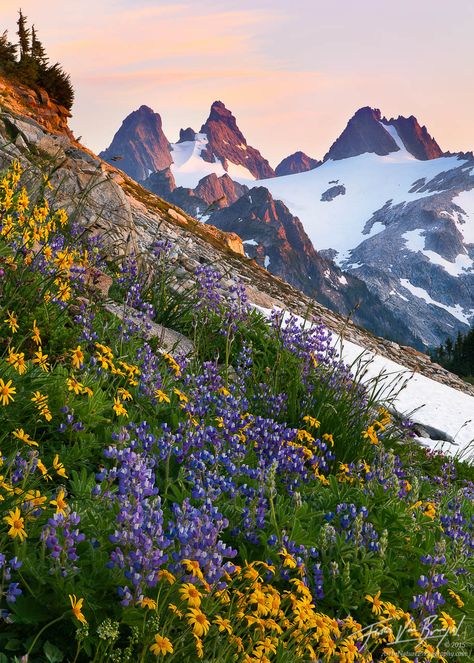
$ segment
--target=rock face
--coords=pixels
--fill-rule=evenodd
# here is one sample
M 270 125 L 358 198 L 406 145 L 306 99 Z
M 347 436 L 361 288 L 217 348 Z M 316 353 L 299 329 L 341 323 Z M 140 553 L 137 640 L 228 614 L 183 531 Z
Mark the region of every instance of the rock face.
M 420 160 L 425 160 L 434 159 L 442 156 L 443 152 L 435 140 L 428 132 L 426 126 L 421 127 L 416 118 L 413 115 L 407 118 L 400 116 L 396 119 L 391 119 L 388 121 L 384 121 L 384 123 L 395 127 L 406 149 L 416 158 Z
M 381 232 L 369 237 L 353 249 L 344 264 L 350 271 L 364 280 L 373 292 L 385 293 L 386 306 L 395 312 L 402 311 L 411 328 L 422 340 L 425 346 L 436 346 L 449 335 L 453 336 L 458 331 L 467 331 L 469 320 L 474 318 L 474 244 L 469 243 L 469 227 L 472 223 L 466 212 L 456 200 L 459 195 L 474 190 L 474 159 L 462 162 L 458 167 L 441 173 L 426 184 L 422 179 L 412 187 L 411 192 L 430 194 L 418 199 L 396 204 L 391 201 L 375 212 L 365 226 L 368 235 L 375 224 L 380 223 Z
M 313 169 L 320 165 L 321 161 L 311 158 L 302 151 L 298 151 L 291 155 L 290 155 L 282 160 L 275 169 L 275 174 L 278 176 L 287 175 L 295 173 L 305 172 Z
M 236 201 L 249 190 L 246 186 L 233 181 L 227 174 L 219 177 L 214 173 L 203 178 L 199 181 L 198 185 L 194 190 L 195 194 L 203 200 L 209 205 L 213 205 L 219 208 L 227 207 Z
M 335 160 L 348 158 L 366 153 L 374 153 L 382 156 L 398 151 L 400 147 L 395 138 L 386 127 L 393 127 L 406 150 L 417 159 L 422 160 L 434 159 L 443 155 L 441 148 L 428 132 L 425 126 L 421 127 L 417 120 L 413 115 L 407 118 L 402 116 L 388 120 L 382 117 L 379 109 L 365 107 L 358 110 L 350 120 L 342 133 L 334 143 L 324 158 L 325 161 L 331 159 Z
M 244 136 L 237 125 L 236 119 L 220 100 L 212 104 L 209 117 L 201 128 L 200 133 L 206 134 L 208 141 L 206 149 L 201 152 L 201 158 L 211 163 L 218 159 L 222 162 L 224 169 L 228 170 L 228 161 L 244 167 L 257 179 L 274 176 L 274 172 L 267 160 L 263 158 L 259 151 L 248 145 Z
M 190 127 L 189 127 L 185 129 L 180 129 L 180 131 L 178 143 L 180 143 L 194 140 L 196 132 Z
M 130 176 L 138 181 L 143 180 L 152 173 L 166 168 L 171 164 L 172 160 L 168 141 L 162 129 L 162 123 L 160 115 L 147 106 L 142 105 L 139 109 L 131 113 L 123 122 L 120 128 L 115 135 L 110 146 L 99 155 L 106 161 L 112 163 L 118 158 L 120 167 Z
M 12 111 L 21 113 L 24 120 L 31 118 L 38 124 L 49 132 L 55 134 L 62 134 L 73 140 L 73 135 L 68 125 L 68 120 L 71 116 L 70 111 L 54 102 L 49 96 L 46 91 L 40 88 L 36 90 L 31 89 L 21 84 L 5 79 L 0 76 L 0 103 Z
M 242 239 L 246 254 L 255 259 L 257 263 L 330 308 L 344 315 L 350 315 L 355 322 L 387 337 L 409 338 L 410 343 L 417 344 L 417 339 L 403 323 L 387 311 L 377 295 L 370 291 L 362 281 L 341 271 L 332 261 L 321 256 L 314 248 L 298 218 L 292 215 L 282 201 L 274 200 L 266 187 L 257 187 L 248 192 L 231 205 L 212 214 L 209 222 L 226 232 L 235 231 Z
M 346 189 L 344 185 L 336 185 L 331 187 L 325 191 L 321 195 L 321 202 L 331 202 L 335 198 L 340 195 L 345 195 Z
M 365 107 L 358 110 L 350 120 L 342 133 L 339 137 L 332 145 L 330 149 L 324 158 L 325 161 L 329 159 L 336 160 L 347 158 L 365 153 L 374 153 L 380 155 L 386 155 L 399 149 L 395 141 L 392 137 L 384 128 L 381 124 L 381 115 L 380 110 Z
M 143 186 L 152 192 L 180 207 L 192 216 L 199 217 L 203 215 L 208 217 L 214 210 L 229 206 L 247 191 L 248 187 L 232 180 L 228 175 L 218 176 L 213 173 L 201 179 L 194 189 L 182 187 L 177 187 L 171 170 L 167 169 L 154 173 L 142 182 Z

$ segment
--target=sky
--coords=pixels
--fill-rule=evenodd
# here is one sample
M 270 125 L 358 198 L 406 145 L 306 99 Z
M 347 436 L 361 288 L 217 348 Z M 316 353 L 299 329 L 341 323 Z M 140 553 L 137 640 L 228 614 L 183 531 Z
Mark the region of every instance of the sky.
M 232 111 L 248 143 L 259 149 L 274 167 L 287 154 L 302 150 L 314 158 L 322 158 L 358 107 L 369 106 L 380 108 L 384 116 L 415 115 L 445 150 L 465 151 L 474 149 L 474 2 L 470 0 L 399 0 L 389 3 L 372 0 L 246 0 L 223 2 L 219 0 L 0 0 L 0 27 L 14 34 L 18 7 L 34 23 L 52 61 L 59 61 L 70 74 L 77 94 L 70 125 L 85 145 L 97 152 L 109 145 L 124 117 L 144 103 L 162 115 L 164 133 L 171 142 L 177 140 L 180 128 L 191 126 L 198 131 L 207 118 L 212 101 L 219 99 Z

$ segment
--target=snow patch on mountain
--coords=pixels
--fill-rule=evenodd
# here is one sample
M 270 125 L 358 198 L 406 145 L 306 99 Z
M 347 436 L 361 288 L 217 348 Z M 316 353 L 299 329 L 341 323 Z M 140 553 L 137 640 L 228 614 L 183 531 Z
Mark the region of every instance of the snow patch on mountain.
M 423 300 L 428 304 L 431 304 L 445 310 L 459 320 L 468 325 L 470 324 L 470 319 L 474 314 L 474 308 L 466 312 L 458 303 L 454 306 L 449 306 L 431 298 L 428 292 L 422 288 L 414 285 L 407 279 L 400 279 L 400 282 L 403 287 L 416 297 Z
M 227 173 L 232 179 L 240 183 L 247 183 L 255 181 L 255 177 L 251 174 L 249 170 L 243 166 L 228 161 L 228 170 L 226 171 L 221 161 L 215 157 L 215 161 L 212 163 L 204 160 L 201 156 L 201 152 L 208 146 L 208 140 L 207 135 L 203 133 L 196 133 L 194 141 L 185 141 L 171 144 L 171 157 L 173 162 L 170 167 L 177 186 L 181 186 L 187 188 L 195 188 L 202 178 L 213 173 L 220 177 Z
M 431 263 L 441 266 L 444 270 L 452 276 L 457 277 L 473 269 L 474 264 L 472 259 L 465 253 L 457 254 L 455 261 L 449 261 L 439 254 L 431 250 L 425 249 L 425 231 L 418 229 L 412 231 L 408 231 L 401 236 L 405 239 L 407 248 L 411 251 L 421 253 L 429 259 Z
M 442 432 L 446 440 L 433 440 L 429 438 L 423 438 L 419 440 L 423 445 L 451 456 L 459 456 L 465 459 L 473 459 L 474 439 L 474 397 L 418 373 L 414 373 L 403 366 L 383 356 L 374 353 L 353 342 L 346 340 L 331 332 L 332 343 L 342 358 L 369 388 L 377 381 L 377 391 L 383 401 L 401 415 L 414 422 Z M 302 327 L 311 327 L 311 323 L 300 316 L 294 316 Z M 254 305 L 266 317 L 271 317 L 271 309 Z M 283 325 L 289 319 L 290 314 L 286 311 L 283 316 Z
M 388 132 L 395 142 L 399 150 L 406 153 L 405 157 L 413 159 L 415 158 L 407 151 L 405 146 L 403 142 L 398 133 L 397 129 L 392 125 L 385 124 L 381 122 L 381 126 Z
M 457 197 L 453 199 L 453 203 L 455 204 L 463 210 L 464 214 L 458 215 L 458 228 L 463 236 L 465 243 L 470 244 L 474 244 L 474 189 L 461 192 Z

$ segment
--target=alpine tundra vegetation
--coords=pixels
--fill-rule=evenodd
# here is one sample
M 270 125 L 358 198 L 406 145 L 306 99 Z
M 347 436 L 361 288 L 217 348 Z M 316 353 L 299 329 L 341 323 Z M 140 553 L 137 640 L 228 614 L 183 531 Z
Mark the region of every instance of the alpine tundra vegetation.
M 472 468 L 465 464 L 423 451 L 412 443 L 410 423 L 396 420 L 377 398 L 377 388 L 364 386 L 339 359 L 323 324 L 305 327 L 275 311 L 269 322 L 248 305 L 244 288 L 236 281 L 222 294 L 223 273 L 211 265 L 197 268 L 195 286 L 183 293 L 172 288 L 172 243 L 156 241 L 147 257 L 130 254 L 120 261 L 109 259 L 99 236 L 88 234 L 60 208 L 56 209 L 48 175 L 36 180 L 36 188 L 29 194 L 21 182 L 33 180 L 16 161 L 0 180 L 2 315 L 0 402 L 1 430 L 2 566 L 0 661 L 150 661 L 161 658 L 189 661 L 442 661 L 453 642 L 472 653 L 473 506 Z M 193 339 L 192 352 L 164 352 L 148 332 L 153 324 L 163 322 Z M 121 306 L 122 317 L 106 311 L 103 295 L 89 276 L 94 273 L 108 274 L 113 282 L 109 296 Z M 146 268 L 146 258 L 154 263 L 152 276 Z

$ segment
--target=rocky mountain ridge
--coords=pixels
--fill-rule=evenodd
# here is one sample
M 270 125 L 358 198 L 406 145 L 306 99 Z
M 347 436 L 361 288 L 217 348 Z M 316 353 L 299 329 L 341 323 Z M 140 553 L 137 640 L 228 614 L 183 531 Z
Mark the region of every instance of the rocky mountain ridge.
M 242 156 L 246 148 L 234 117 L 220 101 L 212 105 L 209 121 L 202 126 L 212 125 L 232 160 L 215 156 L 206 133 L 195 134 L 191 128 L 182 131 L 172 153 L 174 160 L 168 172 L 154 173 L 143 181 L 143 185 L 204 221 L 243 234 L 246 253 L 275 273 L 344 314 L 351 299 L 349 275 L 363 282 L 374 298 L 383 302 L 383 317 L 398 320 L 389 327 L 396 339 L 419 348 L 436 346 L 448 336 L 466 330 L 474 311 L 470 267 L 473 263 L 469 243 L 454 239 L 463 232 L 445 218 L 458 214 L 452 200 L 471 188 L 470 180 L 460 170 L 457 160 L 472 161 L 471 155 L 445 155 L 435 140 L 414 116 L 385 119 L 380 110 L 367 107 L 358 109 L 321 163 L 300 152 L 284 159 L 272 176 L 256 182 L 246 176 Z M 271 192 L 273 201 L 257 213 L 247 205 L 248 189 L 264 186 Z M 381 334 L 380 315 L 365 309 L 371 298 L 362 298 L 356 316 L 373 332 Z M 309 243 L 313 243 L 311 264 L 319 260 L 318 274 L 329 275 L 317 281 L 320 290 L 315 291 L 315 280 L 305 254 L 300 260 L 287 258 Z M 331 270 L 323 266 L 322 260 L 333 260 L 345 271 L 344 280 L 334 279 Z M 275 228 L 277 208 L 281 216 L 273 241 L 264 220 L 270 207 Z M 447 168 L 450 194 L 435 191 L 436 182 Z M 408 241 L 415 231 L 428 242 L 415 251 Z M 453 273 L 449 260 L 459 261 L 459 273 Z M 282 238 L 292 244 L 291 251 L 283 250 Z M 459 252 L 453 257 L 451 247 L 457 246 Z M 293 232 L 287 232 L 291 215 Z M 336 297 L 326 297 L 335 290 L 339 291 Z M 404 216 L 396 224 L 395 214 Z M 438 253 L 430 248 L 434 241 Z M 222 208 L 233 208 L 225 214 Z M 309 271 L 303 275 L 303 264 Z
M 167 168 L 172 162 L 169 142 L 163 131 L 161 116 L 146 105 L 142 105 L 139 109 L 128 115 L 115 135 L 110 146 L 99 155 L 107 162 L 120 161 L 123 169 L 132 177 L 137 180 L 143 180 L 152 173 Z
M 323 161 L 344 159 L 367 153 L 373 153 L 382 156 L 398 151 L 403 147 L 416 158 L 420 160 L 434 159 L 443 155 L 441 148 L 429 134 L 425 126 L 421 127 L 413 115 L 407 118 L 401 116 L 388 120 L 382 116 L 380 110 L 367 107 L 363 107 L 357 111 L 349 121 L 346 127 L 333 144 L 325 156 Z M 402 143 L 397 142 L 397 137 L 390 132 L 389 127 L 394 127 Z

